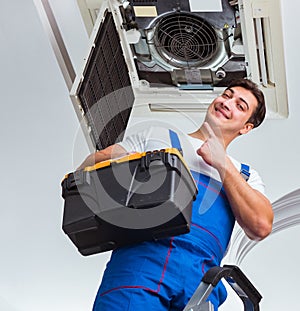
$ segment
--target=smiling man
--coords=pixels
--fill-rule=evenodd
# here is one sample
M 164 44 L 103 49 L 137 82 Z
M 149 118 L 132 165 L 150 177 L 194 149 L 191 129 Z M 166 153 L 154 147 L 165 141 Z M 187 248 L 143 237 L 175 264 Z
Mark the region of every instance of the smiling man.
M 232 82 L 225 91 L 212 102 L 208 109 L 204 122 L 196 132 L 187 135 L 180 133 L 171 136 L 171 130 L 153 127 L 126 138 L 122 142 L 88 156 L 79 169 L 98 162 L 133 151 L 138 152 L 179 146 L 198 186 L 198 194 L 193 206 L 191 229 L 190 233 L 153 242 L 146 242 L 127 247 L 123 247 L 113 252 L 104 274 L 94 305 L 94 310 L 140 311 L 144 310 L 167 311 L 182 311 L 200 282 L 205 272 L 213 266 L 220 265 L 229 243 L 235 221 L 241 226 L 249 238 L 258 241 L 263 239 L 271 232 L 273 219 L 272 205 L 264 195 L 264 185 L 259 175 L 254 169 L 235 160 L 226 153 L 227 146 L 237 137 L 247 133 L 261 124 L 265 116 L 265 107 L 264 96 L 254 83 L 245 79 Z M 219 305 L 226 299 L 226 288 L 220 283 L 208 298 L 217 310 Z

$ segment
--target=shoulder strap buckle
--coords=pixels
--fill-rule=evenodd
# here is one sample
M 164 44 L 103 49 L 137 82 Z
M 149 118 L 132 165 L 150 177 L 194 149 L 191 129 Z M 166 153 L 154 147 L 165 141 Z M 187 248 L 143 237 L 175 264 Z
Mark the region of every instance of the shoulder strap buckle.
M 250 167 L 247 165 L 242 163 L 241 166 L 240 172 L 241 176 L 246 180 L 244 181 L 248 181 L 248 180 L 250 176 Z

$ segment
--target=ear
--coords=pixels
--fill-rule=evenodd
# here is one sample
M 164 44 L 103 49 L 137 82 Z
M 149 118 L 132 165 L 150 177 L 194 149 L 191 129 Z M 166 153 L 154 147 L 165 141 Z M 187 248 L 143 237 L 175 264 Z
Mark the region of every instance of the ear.
M 243 127 L 239 132 L 240 135 L 246 134 L 247 133 L 253 129 L 254 127 L 255 126 L 251 123 L 246 123 Z

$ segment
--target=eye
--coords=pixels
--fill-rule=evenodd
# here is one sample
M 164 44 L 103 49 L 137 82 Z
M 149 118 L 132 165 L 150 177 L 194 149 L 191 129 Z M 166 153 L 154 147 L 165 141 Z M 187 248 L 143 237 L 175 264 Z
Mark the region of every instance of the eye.
M 246 110 L 245 109 L 243 105 L 241 104 L 237 104 L 238 108 L 242 111 Z
M 223 92 L 222 97 L 226 98 L 230 98 L 230 95 L 228 93 L 224 93 Z

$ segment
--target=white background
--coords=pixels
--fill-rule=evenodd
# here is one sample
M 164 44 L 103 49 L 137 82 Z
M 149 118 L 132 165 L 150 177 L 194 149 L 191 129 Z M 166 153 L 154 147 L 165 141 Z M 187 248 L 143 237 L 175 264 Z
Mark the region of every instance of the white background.
M 79 164 L 72 160 L 78 138 L 79 124 L 49 41 L 45 34 L 33 3 L 29 0 L 0 0 L 0 91 L 1 119 L 0 126 L 1 156 L 0 243 L 1 247 L 0 272 L 0 311 L 90 311 L 109 253 L 86 257 L 79 254 L 61 230 L 63 206 L 60 183 L 65 174 Z M 241 137 L 230 149 L 232 155 L 253 165 L 261 174 L 266 184 L 268 197 L 273 201 L 299 187 L 300 117 L 298 74 L 300 70 L 299 53 L 299 31 L 297 25 L 300 6 L 297 1 L 287 0 L 282 3 L 285 54 L 290 114 L 287 120 L 267 120 L 261 127 L 245 137 Z M 261 306 L 262 311 L 299 310 L 298 287 L 300 253 L 298 243 L 300 228 L 295 227 L 272 236 L 255 247 L 242 264 L 242 268 L 264 296 Z M 64 30 L 63 34 L 76 69 L 86 52 L 87 38 L 74 0 L 51 0 L 51 4 Z M 224 305 L 223 310 L 243 310 L 230 298 Z

